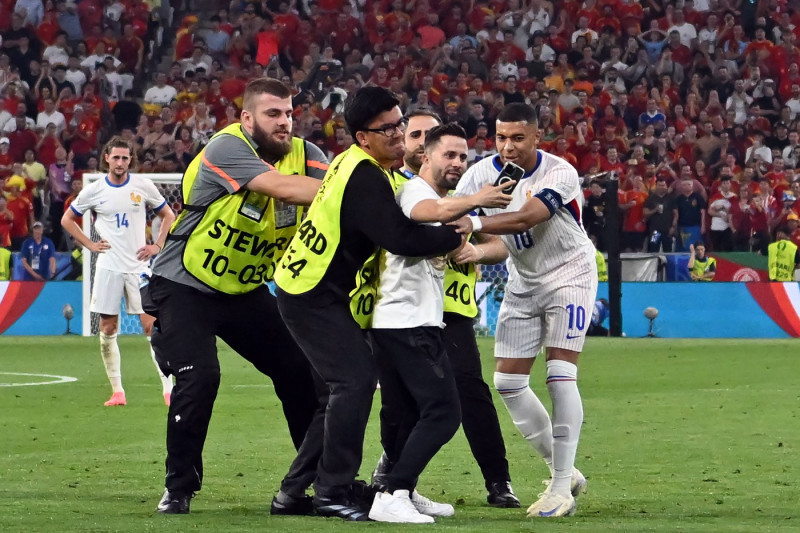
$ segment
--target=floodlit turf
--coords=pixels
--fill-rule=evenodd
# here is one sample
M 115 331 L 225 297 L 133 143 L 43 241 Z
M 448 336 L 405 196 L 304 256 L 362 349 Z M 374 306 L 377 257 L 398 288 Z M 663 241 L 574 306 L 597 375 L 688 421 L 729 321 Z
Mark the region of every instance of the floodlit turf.
M 485 505 L 483 481 L 461 433 L 436 457 L 418 485 L 424 495 L 456 505 L 456 517 L 439 519 L 425 530 L 480 532 L 545 531 L 559 532 L 648 531 L 737 532 L 800 531 L 800 491 L 796 477 L 799 471 L 798 376 L 800 372 L 800 344 L 796 341 L 591 339 L 582 360 L 579 381 L 585 405 L 585 421 L 577 463 L 589 480 L 589 493 L 580 497 L 577 517 L 535 522 L 525 518 L 524 509 L 534 500 L 547 470 L 516 431 L 501 403 L 497 402 L 506 439 L 514 486 L 523 503 L 523 510 L 492 509 Z M 269 502 L 292 457 L 291 443 L 270 383 L 226 347 L 221 355 L 222 383 L 205 451 L 205 489 L 194 499 L 190 516 L 161 516 L 153 511 L 162 492 L 165 415 L 159 386 L 144 338 L 122 338 L 123 374 L 129 406 L 113 408 L 102 407 L 110 392 L 102 368 L 97 338 L 0 338 L 0 383 L 45 381 L 52 378 L 4 374 L 8 372 L 75 376 L 76 382 L 42 386 L 0 387 L 0 532 L 211 531 L 240 532 L 287 531 L 349 531 L 365 527 L 377 532 L 418 530 L 419 526 L 357 525 L 319 518 L 270 517 Z M 375 409 L 367 434 L 363 476 L 368 476 L 379 454 Z M 548 405 L 542 363 L 538 362 L 531 382 Z M 482 341 L 486 376 L 491 376 L 491 341 Z

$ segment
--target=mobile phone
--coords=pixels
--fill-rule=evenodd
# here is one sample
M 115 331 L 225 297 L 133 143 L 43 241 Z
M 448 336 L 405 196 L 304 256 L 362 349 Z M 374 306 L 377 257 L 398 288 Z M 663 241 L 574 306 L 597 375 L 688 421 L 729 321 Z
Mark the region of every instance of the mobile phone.
M 523 168 L 511 162 L 506 162 L 496 180 L 493 186 L 499 186 L 512 181 L 516 182 L 501 190 L 506 194 L 511 194 L 514 190 L 516 186 L 523 177 L 525 173 Z

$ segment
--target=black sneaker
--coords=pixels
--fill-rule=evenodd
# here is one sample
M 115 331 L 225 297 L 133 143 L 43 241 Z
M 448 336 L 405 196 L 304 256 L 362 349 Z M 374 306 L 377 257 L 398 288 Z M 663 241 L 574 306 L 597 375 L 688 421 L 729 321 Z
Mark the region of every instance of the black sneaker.
M 270 514 L 275 515 L 292 515 L 305 516 L 314 514 L 314 505 L 311 497 L 307 495 L 300 497 L 291 496 L 281 491 L 272 500 L 270 508 Z
M 382 492 L 386 491 L 388 484 L 387 476 L 391 471 L 394 466 L 384 451 L 381 456 L 372 474 L 370 483 L 378 492 Z
M 193 492 L 170 491 L 166 489 L 162 498 L 157 507 L 157 511 L 164 514 L 188 514 L 190 511 L 190 502 L 194 495 Z
M 354 503 L 348 499 L 330 498 L 315 496 L 313 498 L 313 506 L 317 515 L 325 517 L 340 518 L 346 521 L 371 521 L 368 515 L 369 511 L 361 506 Z
M 348 499 L 353 503 L 368 511 L 371 507 L 374 501 L 376 493 L 385 491 L 373 485 L 368 485 L 364 480 L 355 480 L 348 488 Z
M 490 506 L 501 508 L 520 508 L 520 502 L 514 493 L 509 481 L 498 481 L 496 482 L 487 482 L 486 486 L 488 491 L 487 500 Z

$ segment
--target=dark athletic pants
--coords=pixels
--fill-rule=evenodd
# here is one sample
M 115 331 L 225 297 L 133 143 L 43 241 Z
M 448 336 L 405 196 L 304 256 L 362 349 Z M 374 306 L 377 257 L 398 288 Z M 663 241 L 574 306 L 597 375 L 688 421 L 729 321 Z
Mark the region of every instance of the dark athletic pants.
M 146 310 L 157 317 L 156 353 L 159 365 L 165 374 L 174 374 L 176 382 L 171 397 L 167 425 L 166 488 L 172 491 L 190 492 L 200 490 L 203 477 L 202 452 L 220 380 L 220 368 L 217 356 L 216 335 L 264 374 L 271 378 L 277 395 L 281 401 L 295 448 L 301 445 L 313 416 L 319 405 L 311 370 L 306 359 L 289 334 L 278 312 L 275 299 L 264 286 L 243 295 L 209 295 L 187 286 L 154 276 L 149 285 L 149 295 L 155 308 Z
M 510 481 L 509 470 L 504 442 L 498 418 L 489 387 L 483 379 L 480 355 L 474 334 L 472 319 L 456 313 L 444 313 L 445 328 L 443 334 L 447 355 L 455 377 L 455 381 L 461 406 L 462 426 L 472 452 L 480 468 L 486 483 L 501 481 Z M 381 414 L 381 436 L 384 449 L 391 462 L 395 462 L 399 455 L 398 442 L 404 442 L 413 424 L 404 410 L 393 407 L 391 399 L 383 399 Z
M 402 420 L 393 436 L 382 433 L 382 438 L 393 438 L 393 442 L 382 442 L 385 449 L 393 449 L 390 459 L 395 463 L 387 477 L 388 490 L 392 492 L 398 489 L 413 490 L 421 473 L 440 448 L 450 440 L 460 426 L 461 414 L 455 380 L 445 349 L 441 327 L 418 327 L 405 329 L 372 329 L 371 333 L 381 386 L 382 409 L 381 416 L 382 422 L 393 418 Z
M 278 288 L 278 308 L 288 328 L 312 365 L 327 385 L 329 394 L 327 407 L 321 420 L 317 419 L 309 430 L 309 440 L 316 439 L 322 441 L 322 452 L 317 468 L 314 490 L 317 497 L 337 499 L 345 499 L 361 465 L 365 429 L 368 421 L 377 379 L 374 359 L 361 329 L 353 319 L 347 302 L 320 303 L 310 298 L 290 295 Z M 296 468 L 296 460 L 281 488 L 287 487 L 287 480 L 294 487 L 301 487 L 302 469 Z

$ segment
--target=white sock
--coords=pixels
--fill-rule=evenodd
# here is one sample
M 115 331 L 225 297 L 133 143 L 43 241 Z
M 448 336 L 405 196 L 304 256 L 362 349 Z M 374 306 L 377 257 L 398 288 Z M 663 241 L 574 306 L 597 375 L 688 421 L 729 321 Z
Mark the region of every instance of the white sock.
M 515 425 L 523 436 L 544 459 L 552 474 L 553 449 L 552 428 L 550 418 L 544 406 L 529 386 L 530 375 L 494 372 L 494 383 L 497 390 L 500 394 Z
M 151 357 L 157 370 L 157 371 L 162 383 L 162 394 L 171 394 L 173 386 L 172 378 L 164 375 L 161 370 L 156 360 L 156 356 L 154 350 L 150 344 L 150 349 Z M 151 336 L 146 336 L 148 343 L 152 342 L 151 341 Z
M 547 386 L 553 403 L 553 461 L 554 471 L 551 490 L 557 493 L 566 494 L 570 492 L 570 484 L 583 417 L 583 410 L 581 398 L 577 385 L 577 366 L 572 363 L 560 360 L 549 360 L 547 364 Z
M 101 354 L 105 367 L 107 376 L 112 387 L 113 393 L 124 392 L 121 381 L 121 357 L 117 342 L 117 334 L 107 335 L 101 332 L 99 335 L 100 339 Z

